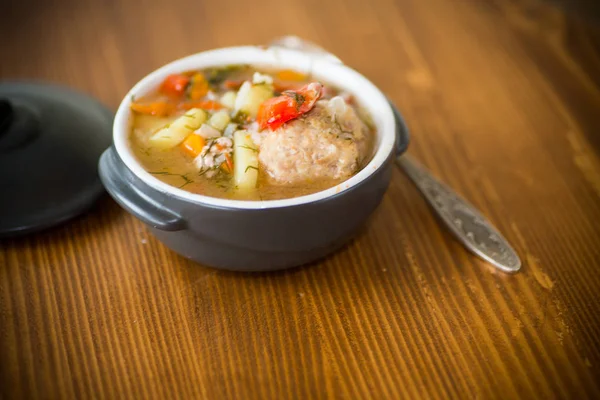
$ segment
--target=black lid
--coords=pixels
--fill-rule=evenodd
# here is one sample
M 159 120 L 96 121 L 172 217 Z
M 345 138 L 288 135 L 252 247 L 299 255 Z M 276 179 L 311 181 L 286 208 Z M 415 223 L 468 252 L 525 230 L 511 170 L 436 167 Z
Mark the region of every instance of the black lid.
M 104 190 L 97 173 L 97 165 L 100 155 L 111 143 L 113 114 L 92 98 L 62 87 L 47 84 L 25 83 L 0 83 L 0 237 L 14 236 L 41 230 L 65 221 L 87 210 Z

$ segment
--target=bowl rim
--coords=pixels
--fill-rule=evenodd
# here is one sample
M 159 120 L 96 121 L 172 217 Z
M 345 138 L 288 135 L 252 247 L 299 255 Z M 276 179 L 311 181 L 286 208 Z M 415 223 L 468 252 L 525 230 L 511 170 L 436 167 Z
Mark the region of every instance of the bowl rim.
M 393 151 L 396 138 L 396 124 L 391 107 L 383 93 L 363 75 L 343 64 L 321 56 L 296 50 L 274 47 L 248 46 L 238 46 L 209 50 L 187 56 L 168 63 L 146 75 L 131 88 L 119 105 L 113 124 L 113 143 L 119 157 L 130 171 L 138 178 L 151 187 L 165 194 L 193 203 L 221 208 L 244 209 L 261 209 L 287 207 L 316 202 L 338 195 L 342 195 L 346 190 L 360 184 L 382 167 Z M 376 126 L 378 137 L 375 153 L 369 163 L 353 176 L 333 187 L 307 195 L 292 198 L 276 200 L 235 200 L 212 197 L 193 193 L 167 184 L 146 171 L 136 158 L 129 144 L 129 134 L 131 127 L 131 116 L 130 105 L 135 97 L 150 92 L 157 87 L 168 74 L 209 67 L 229 65 L 232 64 L 247 64 L 260 67 L 289 68 L 311 73 L 320 78 L 352 93 L 360 104 L 369 112 Z M 358 89 L 362 92 L 359 96 L 355 95 Z

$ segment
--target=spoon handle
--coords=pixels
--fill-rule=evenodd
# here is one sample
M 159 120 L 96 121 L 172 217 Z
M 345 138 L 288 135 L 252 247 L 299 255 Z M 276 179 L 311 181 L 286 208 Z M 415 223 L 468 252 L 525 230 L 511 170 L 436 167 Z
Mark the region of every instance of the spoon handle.
M 517 254 L 502 235 L 470 204 L 445 185 L 433 177 L 431 173 L 406 154 L 396 158 L 396 163 L 402 168 L 423 194 L 432 207 L 459 240 L 472 252 L 501 270 L 511 273 L 516 272 L 521 268 L 521 262 Z

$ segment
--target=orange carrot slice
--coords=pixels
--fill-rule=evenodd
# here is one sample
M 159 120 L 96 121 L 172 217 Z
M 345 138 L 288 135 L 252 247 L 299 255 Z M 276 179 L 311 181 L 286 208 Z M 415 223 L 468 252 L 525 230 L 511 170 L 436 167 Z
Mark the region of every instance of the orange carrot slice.
M 198 135 L 194 134 L 190 134 L 180 145 L 182 150 L 187 154 L 193 157 L 197 157 L 200 154 L 206 143 L 205 139 Z
M 130 107 L 132 111 L 142 114 L 160 116 L 167 116 L 171 114 L 175 111 L 176 107 L 172 104 L 164 102 L 157 102 L 153 103 L 146 104 L 136 103 L 132 103 Z

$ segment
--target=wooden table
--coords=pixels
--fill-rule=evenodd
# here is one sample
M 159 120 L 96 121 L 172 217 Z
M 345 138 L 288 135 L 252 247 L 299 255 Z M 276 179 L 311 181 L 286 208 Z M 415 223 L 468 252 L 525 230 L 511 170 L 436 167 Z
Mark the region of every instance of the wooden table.
M 524 258 L 523 271 L 512 277 L 493 270 L 463 249 L 437 222 L 419 193 L 398 169 L 382 204 L 358 238 L 334 255 L 316 264 L 280 273 L 248 274 L 222 272 L 196 265 L 164 248 L 140 223 L 105 196 L 90 213 L 62 227 L 28 237 L 0 242 L 0 398 L 204 398 L 208 399 L 427 398 L 599 398 L 600 392 L 600 60 L 592 31 L 554 7 L 533 2 L 414 0 L 252 1 L 135 1 L 71 0 L 53 3 L 24 0 L 3 8 L 0 20 L 0 78 L 40 78 L 73 86 L 116 108 L 127 89 L 145 74 L 174 58 L 215 47 L 266 42 L 276 36 L 293 32 L 323 45 L 385 90 L 402 110 L 412 130 L 411 153 L 488 215 Z

